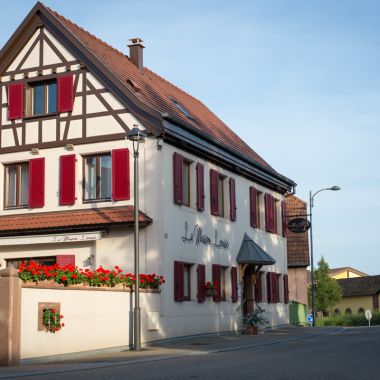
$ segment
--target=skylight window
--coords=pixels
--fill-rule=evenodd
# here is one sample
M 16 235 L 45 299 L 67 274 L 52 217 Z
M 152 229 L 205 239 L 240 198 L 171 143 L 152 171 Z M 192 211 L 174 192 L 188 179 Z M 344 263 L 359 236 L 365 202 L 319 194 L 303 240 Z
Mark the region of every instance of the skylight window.
M 189 111 L 180 103 L 176 100 L 172 98 L 171 101 L 172 99 L 172 101 L 179 110 L 187 117 L 191 119 L 193 119 L 193 118 Z

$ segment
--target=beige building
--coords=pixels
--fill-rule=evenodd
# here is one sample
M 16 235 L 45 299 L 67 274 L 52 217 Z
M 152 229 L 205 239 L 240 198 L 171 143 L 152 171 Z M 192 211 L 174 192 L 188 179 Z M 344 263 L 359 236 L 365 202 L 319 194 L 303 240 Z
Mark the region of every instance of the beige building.
M 367 276 L 369 275 L 365 273 L 351 267 L 343 267 L 339 268 L 336 268 L 330 269 L 329 273 L 330 277 L 335 279 L 338 280 L 338 279 L 351 278 L 362 277 Z

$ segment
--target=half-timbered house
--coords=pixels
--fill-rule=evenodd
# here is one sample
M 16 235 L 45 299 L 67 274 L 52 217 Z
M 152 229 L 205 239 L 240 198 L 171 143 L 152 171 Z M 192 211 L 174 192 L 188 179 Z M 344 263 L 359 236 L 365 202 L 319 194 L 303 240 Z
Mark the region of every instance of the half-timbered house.
M 145 143 L 140 145 L 140 267 L 142 272 L 164 274 L 166 282 L 161 291 L 155 330 L 149 336 L 150 340 L 186 335 L 240 329 L 242 314 L 252 311 L 255 300 L 263 305 L 272 326 L 288 323 L 287 269 L 284 206 L 284 194 L 293 191 L 295 183 L 277 172 L 201 102 L 143 66 L 143 47 L 141 39 L 131 39 L 129 56 L 115 49 L 41 3 L 37 3 L 3 48 L 0 55 L 0 177 L 4 184 L 0 188 L 0 267 L 31 259 L 44 263 L 72 263 L 83 268 L 119 266 L 127 271 L 133 271 L 133 204 L 132 145 L 125 136 L 135 126 L 148 133 Z M 209 281 L 220 283 L 212 298 L 206 297 L 204 284 Z

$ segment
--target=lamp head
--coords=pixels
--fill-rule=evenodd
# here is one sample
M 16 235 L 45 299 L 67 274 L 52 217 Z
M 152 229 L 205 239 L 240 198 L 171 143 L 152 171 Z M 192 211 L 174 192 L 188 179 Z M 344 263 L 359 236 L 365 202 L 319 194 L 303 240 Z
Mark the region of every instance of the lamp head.
M 127 139 L 131 141 L 140 143 L 144 143 L 145 139 L 147 136 L 146 132 L 141 130 L 137 127 L 135 127 L 128 133 L 127 138 Z
M 329 190 L 336 191 L 340 190 L 342 189 L 338 186 L 334 186 L 329 189 Z

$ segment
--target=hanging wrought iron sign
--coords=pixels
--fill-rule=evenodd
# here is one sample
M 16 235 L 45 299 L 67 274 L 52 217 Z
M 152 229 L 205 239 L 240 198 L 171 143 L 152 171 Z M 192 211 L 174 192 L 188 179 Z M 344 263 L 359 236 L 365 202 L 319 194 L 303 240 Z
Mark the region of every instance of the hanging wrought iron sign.
M 288 228 L 291 232 L 296 233 L 304 233 L 308 231 L 311 225 L 308 219 L 304 218 L 297 218 L 290 220 L 288 223 Z
M 189 233 L 188 223 L 185 221 L 185 234 L 182 238 L 182 241 L 189 244 L 194 243 L 197 245 L 203 244 L 204 245 L 209 245 L 214 248 L 223 249 L 229 249 L 229 242 L 224 239 L 218 239 L 218 233 L 215 229 L 215 239 L 213 240 L 206 234 L 203 233 L 202 229 L 199 225 L 195 225 L 194 228 L 190 234 Z

